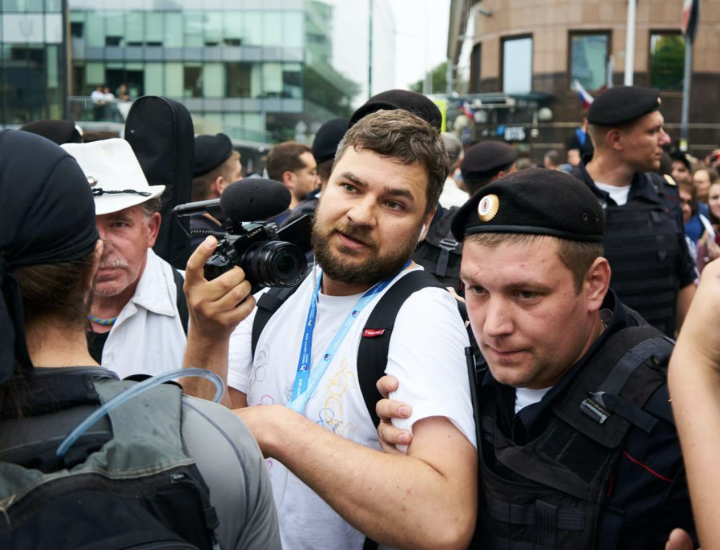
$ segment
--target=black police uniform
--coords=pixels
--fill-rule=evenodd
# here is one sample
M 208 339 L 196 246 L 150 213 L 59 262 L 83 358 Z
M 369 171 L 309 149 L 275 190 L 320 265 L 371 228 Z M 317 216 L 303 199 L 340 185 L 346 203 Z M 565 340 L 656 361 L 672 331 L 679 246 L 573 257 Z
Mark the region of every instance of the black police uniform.
M 650 434 L 631 424 L 621 443 L 612 449 L 558 418 L 558 411 L 573 398 L 584 372 L 593 366 L 593 361 L 609 344 L 610 337 L 630 327 L 638 327 L 638 320 L 627 313 L 612 290 L 602 304 L 607 316 L 607 328 L 591 348 L 539 402 L 525 407 L 515 415 L 515 389 L 498 383 L 487 370 L 480 391 L 483 425 L 483 439 L 481 447 L 481 517 L 483 548 L 508 548 L 502 540 L 513 537 L 515 532 L 534 531 L 547 548 L 572 548 L 570 541 L 581 541 L 574 548 L 623 549 L 663 549 L 672 529 L 680 527 L 694 534 L 692 514 L 680 447 L 670 408 L 668 392 L 663 373 L 654 383 L 656 387 L 641 408 L 657 421 Z M 502 464 L 502 449 L 497 451 L 498 439 L 503 439 L 505 445 L 518 446 L 523 452 L 533 441 L 541 444 L 531 447 L 545 462 L 559 457 L 551 472 L 530 460 L 523 465 L 535 479 L 530 479 Z M 592 506 L 573 494 L 558 505 L 544 494 L 548 487 L 562 485 L 563 478 L 552 476 L 562 468 L 565 476 L 584 476 L 591 480 L 582 487 L 593 487 L 596 501 Z M 575 406 L 563 411 L 577 426 L 594 422 Z M 546 501 L 548 510 L 542 524 L 540 513 Z M 544 495 L 542 502 L 533 498 L 533 493 Z M 534 510 L 534 524 L 530 519 L 528 509 Z M 503 515 L 503 508 L 510 509 L 510 515 Z M 510 548 L 526 548 L 521 544 Z M 620 347 L 616 354 L 626 351 Z M 555 424 L 553 431 L 547 429 Z
M 514 550 L 557 550 L 642 548 L 662 550 L 672 529 L 680 527 L 695 535 L 679 440 L 672 417 L 667 386 L 667 365 L 673 342 L 643 320 L 640 315 L 624 307 L 611 290 L 604 300 L 601 316 L 607 327 L 578 362 L 537 402 L 515 413 L 516 389 L 496 382 L 488 368 L 480 384 L 478 404 L 480 475 L 478 525 L 472 548 Z M 484 188 L 462 206 L 452 223 L 452 232 L 459 241 L 468 235 L 488 233 L 545 235 L 583 242 L 602 242 L 604 229 L 604 213 L 595 196 L 574 177 L 552 170 L 536 169 L 515 173 Z
M 583 162 L 572 174 L 586 183 L 601 202 L 606 213 L 605 254 L 612 268 L 611 286 L 625 304 L 639 312 L 647 321 L 670 337 L 675 337 L 677 300 L 679 290 L 694 282 L 697 277 L 695 266 L 687 245 L 677 189 L 658 174 L 649 172 L 633 176 L 627 204 L 622 206 L 616 204 L 607 193 L 599 190 L 588 173 Z M 661 102 L 658 91 L 641 87 L 630 86 L 613 88 L 598 96 L 591 106 L 588 115 L 589 124 L 609 127 L 618 127 L 625 125 L 659 109 Z
M 582 163 L 573 170 L 572 174 L 587 184 L 603 206 L 606 216 L 606 225 L 604 242 L 605 256 L 611 265 L 612 273 L 611 286 L 626 305 L 636 310 L 651 324 L 670 337 L 674 337 L 676 326 L 677 298 L 679 290 L 694 282 L 697 277 L 695 264 L 688 249 L 677 190 L 663 177 L 653 172 L 637 173 L 633 176 L 627 204 L 622 206 L 617 205 L 608 193 L 598 188 L 588 173 L 585 165 L 590 159 L 586 157 Z

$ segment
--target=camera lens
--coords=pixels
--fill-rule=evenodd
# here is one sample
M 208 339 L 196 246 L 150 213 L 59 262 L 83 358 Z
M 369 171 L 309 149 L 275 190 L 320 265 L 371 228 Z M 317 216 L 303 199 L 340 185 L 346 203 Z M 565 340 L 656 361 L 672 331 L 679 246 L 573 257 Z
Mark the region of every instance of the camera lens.
M 308 264 L 305 255 L 299 247 L 291 243 L 280 241 L 267 241 L 253 245 L 247 252 L 242 261 L 242 266 L 249 280 L 259 286 L 282 287 L 291 287 L 297 285 L 302 279 Z

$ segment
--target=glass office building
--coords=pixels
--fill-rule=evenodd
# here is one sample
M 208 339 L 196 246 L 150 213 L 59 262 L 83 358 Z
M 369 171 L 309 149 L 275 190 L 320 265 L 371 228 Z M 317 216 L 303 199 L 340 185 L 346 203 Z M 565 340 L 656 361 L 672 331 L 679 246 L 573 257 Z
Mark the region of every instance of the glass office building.
M 333 6 L 315 0 L 2 0 L 3 11 L 3 76 L 13 84 L 3 83 L 3 100 L 14 90 L 15 96 L 7 99 L 10 104 L 31 103 L 46 106 L 32 110 L 12 107 L 13 116 L 1 115 L 4 124 L 42 118 L 62 116 L 60 95 L 44 102 L 36 95 L 61 93 L 59 83 L 67 73 L 68 97 L 67 117 L 77 120 L 92 119 L 89 97 L 96 86 L 107 86 L 114 94 L 124 83 L 131 98 L 156 94 L 181 101 L 196 118 L 196 130 L 207 134 L 222 130 L 236 139 L 268 143 L 292 139 L 308 141 L 321 123 L 336 116 L 348 116 L 359 87 L 332 66 L 332 46 Z M 66 28 L 68 59 L 64 65 L 62 58 L 63 30 Z M 61 2 L 67 6 L 67 25 L 63 25 Z M 8 46 L 8 36 L 15 42 Z
M 33 120 L 49 118 L 62 118 L 65 89 L 65 62 L 63 13 L 61 0 L 0 0 L 0 124 L 20 125 Z

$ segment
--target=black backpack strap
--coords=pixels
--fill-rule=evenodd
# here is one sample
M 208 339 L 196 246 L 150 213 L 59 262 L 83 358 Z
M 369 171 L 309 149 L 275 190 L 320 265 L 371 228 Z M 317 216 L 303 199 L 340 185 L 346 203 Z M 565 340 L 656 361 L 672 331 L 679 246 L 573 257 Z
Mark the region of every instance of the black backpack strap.
M 189 312 L 186 298 L 183 290 L 184 278 L 177 269 L 173 268 L 173 276 L 176 286 L 176 302 L 181 324 L 186 335 L 188 332 L 188 326 Z
M 376 382 L 384 375 L 387 364 L 390 340 L 398 312 L 408 297 L 419 290 L 429 287 L 444 288 L 432 274 L 424 271 L 414 271 L 404 276 L 388 289 L 373 309 L 364 328 L 358 351 L 357 369 L 359 384 L 367 409 L 376 427 L 381 423 L 375 412 L 375 405 L 382 397 L 376 387 Z

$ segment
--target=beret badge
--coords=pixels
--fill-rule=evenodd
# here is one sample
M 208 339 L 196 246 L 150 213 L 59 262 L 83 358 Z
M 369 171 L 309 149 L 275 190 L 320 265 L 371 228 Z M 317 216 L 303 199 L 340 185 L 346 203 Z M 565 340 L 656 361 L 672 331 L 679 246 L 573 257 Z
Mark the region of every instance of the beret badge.
M 484 222 L 489 222 L 494 218 L 499 210 L 500 202 L 498 196 L 494 194 L 489 194 L 482 198 L 478 205 L 478 215 L 480 220 Z

